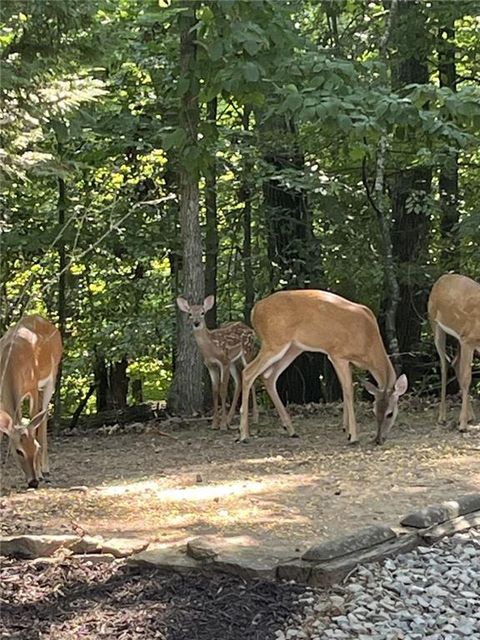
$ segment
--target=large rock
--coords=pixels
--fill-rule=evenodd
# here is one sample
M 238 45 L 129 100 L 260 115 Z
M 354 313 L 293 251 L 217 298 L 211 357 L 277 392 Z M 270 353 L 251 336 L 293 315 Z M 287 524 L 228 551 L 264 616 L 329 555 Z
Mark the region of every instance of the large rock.
M 446 536 L 475 527 L 480 526 L 480 511 L 476 511 L 447 521 L 438 525 L 434 525 L 419 532 L 420 536 L 429 542 L 434 542 Z
M 129 557 L 127 563 L 137 566 L 144 566 L 155 567 L 159 569 L 173 571 L 183 574 L 189 573 L 199 569 L 199 563 L 185 554 L 185 545 L 174 545 L 167 547 L 152 547 L 147 550 Z
M 450 500 L 421 509 L 405 516 L 401 522 L 405 527 L 414 527 L 418 529 L 424 529 L 433 525 L 438 524 L 469 513 L 480 510 L 480 493 L 468 493 L 454 500 Z
M 382 560 L 396 555 L 401 553 L 405 553 L 416 547 L 421 539 L 416 533 L 411 533 L 394 538 L 370 548 L 362 550 L 344 557 L 340 557 L 328 562 L 315 564 L 312 567 L 308 582 L 311 586 L 318 586 L 325 587 L 339 582 L 353 570 L 358 565 L 374 561 Z
M 277 564 L 288 559 L 289 555 L 284 548 L 278 549 L 271 545 L 259 544 L 257 540 L 247 536 L 229 537 L 222 537 L 213 535 L 194 539 L 187 543 L 187 554 L 201 561 L 213 570 L 236 575 L 247 578 L 256 577 L 271 579 L 275 578 Z
M 395 538 L 396 534 L 390 527 L 382 526 L 372 526 L 361 529 L 356 533 L 313 546 L 303 554 L 302 559 L 307 561 L 324 562 L 340 557 L 354 553 L 363 549 L 370 548 Z
M 70 549 L 80 542 L 80 536 L 66 535 L 25 535 L 4 537 L 0 538 L 0 553 L 6 556 L 10 556 L 28 559 L 32 559 L 51 556 L 61 549 Z

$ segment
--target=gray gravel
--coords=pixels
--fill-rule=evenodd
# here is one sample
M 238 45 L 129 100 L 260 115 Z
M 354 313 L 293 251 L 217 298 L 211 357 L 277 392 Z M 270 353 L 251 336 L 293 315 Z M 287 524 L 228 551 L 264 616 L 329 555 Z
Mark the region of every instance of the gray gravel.
M 431 547 L 419 547 L 414 551 L 383 562 L 360 567 L 341 585 L 326 591 L 306 593 L 302 598 L 307 605 L 305 614 L 301 620 L 293 620 L 285 630 L 277 633 L 277 640 L 326 640 L 330 639 L 389 640 L 480 640 L 480 528 L 445 539 Z

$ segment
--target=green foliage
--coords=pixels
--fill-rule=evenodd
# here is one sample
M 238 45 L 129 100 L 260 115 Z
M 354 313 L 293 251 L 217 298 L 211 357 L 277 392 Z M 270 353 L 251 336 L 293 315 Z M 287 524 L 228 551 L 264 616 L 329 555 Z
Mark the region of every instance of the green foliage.
M 101 350 L 111 363 L 127 355 L 132 376 L 142 376 L 149 399 L 164 399 L 171 375 L 175 290 L 179 275 L 171 270 L 179 249 L 175 173 L 179 160 L 203 176 L 216 160 L 219 237 L 218 269 L 219 317 L 223 321 L 242 316 L 244 297 L 243 220 L 245 184 L 249 187 L 252 212 L 252 262 L 257 298 L 270 292 L 272 272 L 280 285 L 289 279 L 268 258 L 269 229 L 262 196 L 266 181 L 273 180 L 279 189 L 305 194 L 312 223 L 311 247 L 291 270 L 310 269 L 311 282 L 381 309 L 383 278 L 378 225 L 367 199 L 362 177 L 372 182 L 378 139 L 388 136 L 387 179 L 391 184 L 398 173 L 420 166 L 431 167 L 435 177 L 433 190 L 426 202 L 411 194 L 407 205 L 417 216 L 428 215 L 433 225 L 428 262 L 408 267 L 431 275 L 442 270 L 438 173 L 457 158 L 460 166 L 458 239 L 459 269 L 480 277 L 478 199 L 480 194 L 478 135 L 480 116 L 478 19 L 469 2 L 433 3 L 428 14 L 429 81 L 391 89 L 388 68 L 379 60 L 378 45 L 389 18 L 381 3 L 217 0 L 196 1 L 196 62 L 191 70 L 180 69 L 178 20 L 187 5 L 179 0 L 83 0 L 75 3 L 50 0 L 13 0 L 3 3 L 0 27 L 1 96 L 0 123 L 1 196 L 0 261 L 3 329 L 26 310 L 37 310 L 56 318 L 58 299 L 58 248 L 63 241 L 67 256 L 67 337 L 63 393 L 67 412 L 74 409 L 91 380 L 95 350 Z M 455 88 L 439 87 L 436 48 L 439 27 L 454 19 L 458 82 Z M 201 118 L 198 141 L 187 147 L 187 130 L 178 123 L 179 100 L 193 87 L 197 87 Z M 66 183 L 66 224 L 58 223 L 59 178 Z M 211 99 L 218 98 L 217 123 L 206 121 L 206 107 Z M 299 169 L 286 160 L 298 149 L 305 164 Z M 241 117 L 246 104 L 253 110 L 246 132 Z M 276 154 L 286 161 L 274 167 L 265 157 Z M 202 222 L 205 214 L 202 189 Z

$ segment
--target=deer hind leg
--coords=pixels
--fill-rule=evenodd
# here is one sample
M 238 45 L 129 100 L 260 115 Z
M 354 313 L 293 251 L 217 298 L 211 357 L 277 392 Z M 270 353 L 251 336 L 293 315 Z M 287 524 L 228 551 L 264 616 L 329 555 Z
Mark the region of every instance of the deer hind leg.
M 247 442 L 249 434 L 248 419 L 248 404 L 250 391 L 257 377 L 264 373 L 283 357 L 289 349 L 290 345 L 289 343 L 279 350 L 269 349 L 262 347 L 256 358 L 251 361 L 245 368 L 242 373 L 242 398 L 240 428 L 240 442 Z
M 227 418 L 227 425 L 229 426 L 232 420 L 235 413 L 240 395 L 241 387 L 241 374 L 236 364 L 232 363 L 230 366 L 230 373 L 234 381 L 234 393 L 232 401 L 229 412 Z
M 210 365 L 212 366 L 208 366 L 208 369 L 211 380 L 212 386 L 213 405 L 212 428 L 214 429 L 219 429 L 218 420 L 218 407 L 219 385 L 219 373 L 215 365 Z
M 469 394 L 469 390 L 472 377 L 471 368 L 472 370 L 473 350 L 469 345 L 462 344 L 460 354 L 458 366 L 458 379 L 462 395 L 462 405 L 460 415 L 459 427 L 460 431 L 465 431 L 467 428 L 468 421 L 471 415 L 472 409 Z
M 346 422 L 346 430 L 348 435 L 348 439 L 351 444 L 358 442 L 358 432 L 354 409 L 354 399 L 352 379 L 350 364 L 347 360 L 335 359 L 330 359 L 334 367 L 342 387 L 343 396 L 344 426 Z
M 227 429 L 228 427 L 226 405 L 228 390 L 228 385 L 230 377 L 230 367 L 228 363 L 226 365 L 224 362 L 220 368 L 220 380 L 219 391 L 221 407 L 220 429 Z
M 48 414 L 46 414 L 39 427 L 37 433 L 37 439 L 41 447 L 41 472 L 44 478 L 48 477 L 50 473 L 48 450 L 47 428 L 48 420 Z M 56 373 L 50 377 L 45 386 L 39 393 L 39 410 L 47 410 L 55 389 L 56 379 Z
M 459 342 L 458 350 L 456 355 L 452 363 L 452 365 L 454 368 L 457 379 L 460 385 L 460 372 L 461 350 L 461 346 Z M 467 421 L 472 423 L 475 419 L 475 416 L 472 405 L 471 399 L 469 393 L 467 400 Z
M 447 370 L 446 343 L 446 333 L 437 323 L 433 327 L 435 345 L 440 358 L 441 376 L 441 395 L 438 422 L 443 425 L 446 421 L 447 416 L 446 405 Z
M 250 391 L 251 395 L 252 407 L 252 420 L 254 424 L 258 424 L 258 420 L 259 418 L 258 413 L 258 409 L 256 395 L 255 384 L 253 384 Z M 242 360 L 243 367 L 245 368 L 250 361 L 251 357 L 250 352 L 247 356 L 243 355 Z
M 294 437 L 296 434 L 290 417 L 278 394 L 277 387 L 277 381 L 282 372 L 289 366 L 302 351 L 302 349 L 292 345 L 280 360 L 276 363 L 268 370 L 263 374 L 263 378 L 266 389 L 280 417 L 282 425 L 286 430 L 290 437 Z

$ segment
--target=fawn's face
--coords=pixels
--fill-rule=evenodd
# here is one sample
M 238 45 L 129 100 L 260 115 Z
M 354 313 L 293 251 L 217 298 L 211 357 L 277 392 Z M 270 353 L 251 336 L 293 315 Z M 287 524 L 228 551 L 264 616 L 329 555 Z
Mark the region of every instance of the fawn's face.
M 187 300 L 181 297 L 177 298 L 177 304 L 181 311 L 182 311 L 188 315 L 194 330 L 200 330 L 205 328 L 205 314 L 213 307 L 214 301 L 214 296 L 208 296 L 204 301 L 202 305 L 190 305 Z

